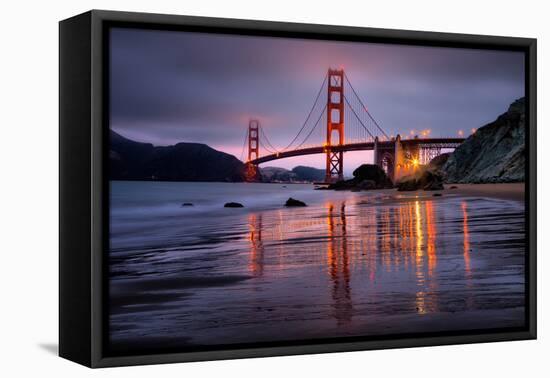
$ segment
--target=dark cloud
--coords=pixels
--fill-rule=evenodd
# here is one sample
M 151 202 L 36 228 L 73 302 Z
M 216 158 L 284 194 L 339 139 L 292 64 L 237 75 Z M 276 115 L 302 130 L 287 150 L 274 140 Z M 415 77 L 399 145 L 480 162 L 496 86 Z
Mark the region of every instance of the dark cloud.
M 456 135 L 457 130 L 478 127 L 502 113 L 513 100 L 524 95 L 524 54 L 515 52 L 351 43 L 305 40 L 126 29 L 113 29 L 111 35 L 111 126 L 128 137 L 160 144 L 169 144 L 181 141 L 198 141 L 232 151 L 241 149 L 243 134 L 249 117 L 259 117 L 275 145 L 285 146 L 300 127 L 312 103 L 328 67 L 343 67 L 357 90 L 379 122 L 390 134 L 415 129 L 430 128 L 435 135 Z

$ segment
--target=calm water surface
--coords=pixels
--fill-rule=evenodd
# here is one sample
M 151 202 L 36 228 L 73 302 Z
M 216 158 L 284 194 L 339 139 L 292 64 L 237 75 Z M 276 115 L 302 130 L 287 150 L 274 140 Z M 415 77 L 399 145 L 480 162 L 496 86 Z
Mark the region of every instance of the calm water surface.
M 523 202 L 458 196 L 447 190 L 442 198 L 426 192 L 400 193 L 393 191 L 352 193 L 348 192 L 314 191 L 310 185 L 140 182 L 111 182 L 110 305 L 109 312 L 112 351 L 132 352 L 146 349 L 353 336 L 513 327 L 524 326 L 524 285 L 525 235 Z M 286 208 L 282 205 L 289 196 L 308 202 L 306 208 Z M 222 208 L 229 200 L 245 204 L 243 209 Z M 194 207 L 181 207 L 182 202 L 192 202 Z

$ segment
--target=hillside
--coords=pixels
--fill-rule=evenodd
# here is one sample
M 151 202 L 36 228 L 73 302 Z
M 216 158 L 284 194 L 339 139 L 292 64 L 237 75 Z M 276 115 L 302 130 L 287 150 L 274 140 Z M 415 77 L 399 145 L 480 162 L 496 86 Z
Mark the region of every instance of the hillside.
M 290 170 L 284 168 L 274 167 L 260 167 L 261 179 L 264 182 L 315 182 L 324 180 L 325 170 L 311 167 L 302 166 L 298 166 Z
M 194 143 L 180 143 L 170 146 L 155 146 L 151 144 L 132 141 L 111 130 L 110 136 L 111 140 L 109 157 L 110 163 L 110 180 L 155 180 L 178 181 L 223 181 L 228 182 L 243 181 L 244 164 L 232 155 L 218 151 L 204 144 Z

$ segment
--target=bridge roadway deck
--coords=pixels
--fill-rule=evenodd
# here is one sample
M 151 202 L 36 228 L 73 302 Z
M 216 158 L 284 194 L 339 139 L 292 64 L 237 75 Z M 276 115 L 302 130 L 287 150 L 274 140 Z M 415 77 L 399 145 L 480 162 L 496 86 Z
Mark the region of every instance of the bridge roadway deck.
M 416 138 L 412 139 L 404 139 L 400 141 L 404 147 L 410 147 L 416 145 L 423 147 L 455 148 L 463 142 L 465 138 Z M 291 157 L 315 154 L 326 153 L 326 146 L 317 146 L 315 147 L 309 147 L 295 150 L 291 150 L 263 156 L 250 161 L 251 164 L 258 165 L 270 161 Z M 364 142 L 360 143 L 352 143 L 339 146 L 331 146 L 331 151 L 351 151 L 374 150 L 374 142 Z M 378 141 L 379 148 L 388 148 L 395 144 L 395 140 L 390 141 Z

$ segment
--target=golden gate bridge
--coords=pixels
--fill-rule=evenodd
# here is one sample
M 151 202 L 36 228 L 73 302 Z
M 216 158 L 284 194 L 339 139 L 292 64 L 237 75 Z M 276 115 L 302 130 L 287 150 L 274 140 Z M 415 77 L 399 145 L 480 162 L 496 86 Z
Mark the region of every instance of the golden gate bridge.
M 426 135 L 420 137 L 416 135 L 407 139 L 398 134 L 394 137 L 387 134 L 371 114 L 353 86 L 343 69 L 329 69 L 323 80 L 314 102 L 304 122 L 292 140 L 284 148 L 276 148 L 270 141 L 259 120 L 251 118 L 245 137 L 241 157 L 243 161 L 245 149 L 247 149 L 246 169 L 246 181 L 259 181 L 259 164 L 284 158 L 314 154 L 325 154 L 326 170 L 325 183 L 331 183 L 343 179 L 344 152 L 370 150 L 374 151 L 374 163 L 382 168 L 393 182 L 397 182 L 402 177 L 412 173 L 421 164 L 426 164 L 441 153 L 442 149 L 454 149 L 463 142 L 465 138 L 431 138 Z M 261 156 L 260 151 L 266 153 Z M 326 92 L 326 97 L 321 95 Z

